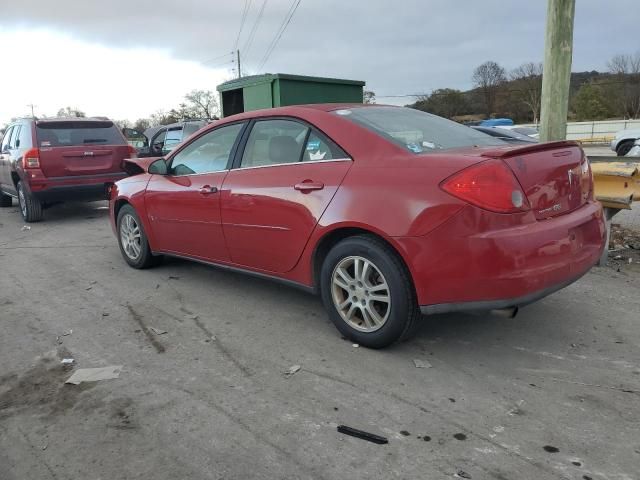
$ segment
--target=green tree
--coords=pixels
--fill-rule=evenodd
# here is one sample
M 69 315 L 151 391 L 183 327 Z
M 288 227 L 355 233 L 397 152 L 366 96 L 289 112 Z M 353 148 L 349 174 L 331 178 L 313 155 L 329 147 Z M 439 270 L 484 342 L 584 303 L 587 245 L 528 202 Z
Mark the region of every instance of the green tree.
M 463 92 L 459 90 L 447 88 L 434 90 L 430 95 L 419 97 L 417 101 L 412 107 L 421 110 L 450 119 L 469 112 L 469 105 Z
M 605 119 L 611 115 L 611 111 L 601 87 L 594 83 L 589 83 L 581 86 L 573 100 L 573 109 L 578 121 L 583 121 L 600 120 Z

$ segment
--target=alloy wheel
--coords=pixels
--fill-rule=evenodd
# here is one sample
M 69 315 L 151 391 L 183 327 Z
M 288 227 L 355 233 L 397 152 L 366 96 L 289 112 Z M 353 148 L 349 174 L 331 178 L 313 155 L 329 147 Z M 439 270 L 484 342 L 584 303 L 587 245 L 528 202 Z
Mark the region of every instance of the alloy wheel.
M 131 260 L 137 260 L 141 253 L 142 247 L 141 230 L 135 218 L 131 214 L 127 214 L 122 217 L 120 227 L 120 237 L 122 246 L 125 253 Z
M 391 294 L 386 280 L 377 266 L 369 260 L 360 256 L 350 256 L 341 260 L 335 267 L 332 274 L 331 289 L 334 306 L 344 321 L 353 328 L 361 332 L 370 333 L 378 330 L 387 322 L 391 309 Z

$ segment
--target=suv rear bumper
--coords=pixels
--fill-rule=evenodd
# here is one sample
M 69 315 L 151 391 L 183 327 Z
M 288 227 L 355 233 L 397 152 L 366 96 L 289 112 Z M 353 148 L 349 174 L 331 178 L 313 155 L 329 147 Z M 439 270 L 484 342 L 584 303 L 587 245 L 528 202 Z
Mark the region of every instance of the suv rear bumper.
M 42 202 L 75 201 L 88 201 L 107 200 L 107 186 L 127 176 L 125 172 L 120 173 L 112 173 L 104 175 L 90 176 L 77 176 L 48 178 L 43 176 L 30 179 L 29 186 L 30 191 L 33 196 Z

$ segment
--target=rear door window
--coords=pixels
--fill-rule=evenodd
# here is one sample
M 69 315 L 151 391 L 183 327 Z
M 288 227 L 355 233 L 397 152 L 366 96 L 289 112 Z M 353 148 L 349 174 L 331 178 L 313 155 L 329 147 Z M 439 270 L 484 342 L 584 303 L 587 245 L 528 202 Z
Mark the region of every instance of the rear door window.
M 15 128 L 14 126 L 8 128 L 4 135 L 0 148 L 0 152 L 6 152 L 9 148 L 10 142 L 13 132 Z
M 116 126 L 110 121 L 69 121 L 59 122 L 54 121 L 50 122 L 44 122 L 37 124 L 36 131 L 39 147 L 46 147 L 82 146 L 93 145 L 126 145 L 126 141 Z
M 241 162 L 241 167 L 258 167 L 300 162 L 302 155 L 303 148 L 310 128 L 298 122 L 289 120 L 274 119 L 257 121 L 254 125 L 248 138 Z
M 16 125 L 14 128 L 14 132 L 13 132 L 11 140 L 10 139 L 9 149 L 13 150 L 19 148 L 20 144 L 20 133 L 22 129 L 22 125 Z
M 173 128 L 168 130 L 164 139 L 164 144 L 162 149 L 164 153 L 168 153 L 178 144 L 182 141 L 183 131 L 182 127 Z

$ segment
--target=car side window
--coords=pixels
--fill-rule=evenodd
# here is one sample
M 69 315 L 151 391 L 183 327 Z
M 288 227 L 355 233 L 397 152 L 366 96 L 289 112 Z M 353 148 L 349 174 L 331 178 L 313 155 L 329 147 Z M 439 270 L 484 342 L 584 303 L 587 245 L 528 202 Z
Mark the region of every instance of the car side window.
M 310 128 L 296 121 L 279 119 L 257 121 L 254 125 L 246 144 L 241 163 L 241 167 L 257 167 L 300 162 L 302 155 L 303 147 Z
M 182 127 L 173 128 L 168 130 L 164 138 L 164 144 L 162 148 L 163 153 L 167 153 L 171 151 L 178 144 L 182 141 L 182 137 L 183 131 Z
M 22 125 L 17 125 L 15 126 L 14 127 L 14 132 L 13 132 L 11 140 L 10 139 L 9 149 L 13 150 L 19 148 L 20 144 L 20 133 L 22 129 Z
M 164 143 L 167 132 L 167 129 L 165 128 L 156 133 L 152 139 L 151 144 L 151 149 L 153 153 L 161 154 L 164 146 Z
M 344 159 L 349 158 L 345 152 L 333 142 L 324 135 L 314 130 L 312 130 L 307 139 L 303 156 L 303 161 L 316 161 L 340 159 Z
M 19 136 L 19 148 L 23 149 L 32 147 L 32 143 L 31 132 L 32 132 L 30 124 L 23 124 Z
M 187 145 L 174 156 L 172 160 L 170 174 L 177 176 L 210 173 L 225 170 L 228 164 L 230 156 L 239 133 L 244 125 L 240 123 L 220 127 L 199 137 Z
M 12 135 L 15 128 L 13 125 L 12 127 L 8 128 L 2 140 L 2 142 L 0 148 L 0 153 L 8 151 Z

